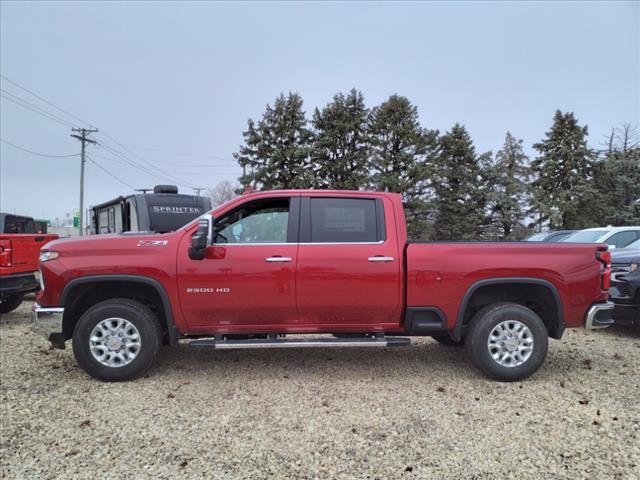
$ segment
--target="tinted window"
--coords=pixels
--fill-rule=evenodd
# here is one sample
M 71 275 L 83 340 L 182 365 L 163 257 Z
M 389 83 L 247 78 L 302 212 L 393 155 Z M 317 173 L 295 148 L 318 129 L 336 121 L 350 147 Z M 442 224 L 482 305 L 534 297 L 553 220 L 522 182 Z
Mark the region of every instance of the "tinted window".
M 21 234 L 23 233 L 32 234 L 36 233 L 35 224 L 32 218 L 13 215 L 6 215 L 4 219 L 4 233 L 9 234 Z
M 624 248 L 636 239 L 637 235 L 636 231 L 624 231 L 613 235 L 604 242 L 610 245 L 614 245 L 618 248 Z
M 376 211 L 376 201 L 372 199 L 311 198 L 311 242 L 375 242 L 380 239 Z
M 215 221 L 217 235 L 214 243 L 287 243 L 287 238 L 289 215 L 289 198 L 280 198 L 250 203 Z

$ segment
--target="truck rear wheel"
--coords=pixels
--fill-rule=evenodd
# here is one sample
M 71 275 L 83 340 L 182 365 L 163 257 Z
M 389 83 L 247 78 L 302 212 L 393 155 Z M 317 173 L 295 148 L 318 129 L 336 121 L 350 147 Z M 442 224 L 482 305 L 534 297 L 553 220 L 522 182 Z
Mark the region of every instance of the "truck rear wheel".
M 4 297 L 0 297 L 0 313 L 8 313 L 14 310 L 20 306 L 24 298 L 24 294 L 13 295 Z
M 74 328 L 73 337 L 73 349 L 75 358 L 82 369 L 94 378 L 103 381 L 128 381 L 138 377 L 148 370 L 162 345 L 162 330 L 157 318 L 150 309 L 140 302 L 128 299 L 111 299 L 98 303 L 83 314 Z
M 509 382 L 522 380 L 533 374 L 541 365 L 546 357 L 548 346 L 548 335 L 546 327 L 538 315 L 530 309 L 522 305 L 513 303 L 496 303 L 483 308 L 472 318 L 467 331 L 465 346 L 472 363 L 486 375 L 496 380 Z

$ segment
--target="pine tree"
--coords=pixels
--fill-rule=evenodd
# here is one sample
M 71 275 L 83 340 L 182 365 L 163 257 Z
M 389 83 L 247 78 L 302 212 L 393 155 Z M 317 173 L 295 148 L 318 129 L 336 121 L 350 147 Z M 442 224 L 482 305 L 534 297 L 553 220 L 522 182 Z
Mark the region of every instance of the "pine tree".
M 488 194 L 488 207 L 491 221 L 497 228 L 499 237 L 503 239 L 516 239 L 521 231 L 518 227 L 524 222 L 526 209 L 529 199 L 529 185 L 531 174 L 528 158 L 523 149 L 523 141 L 516 139 L 507 131 L 503 147 L 496 153 L 494 161 L 488 166 L 486 172 L 490 186 Z
M 241 184 L 245 186 L 251 185 L 263 189 L 310 188 L 315 184 L 314 175 L 310 165 L 310 155 L 312 132 L 308 129 L 305 113 L 302 109 L 303 103 L 302 99 L 297 93 L 289 93 L 286 97 L 282 93 L 276 100 L 273 107 L 267 106 L 262 118 L 257 124 L 252 120 L 248 120 L 248 129 L 243 134 L 245 142 L 234 156 L 245 173 L 240 178 Z
M 613 129 L 608 150 L 597 166 L 595 173 L 595 186 L 600 193 L 599 198 L 601 207 L 599 225 L 640 225 L 640 147 L 636 131 L 627 124 L 618 129 Z
M 532 169 L 536 177 L 533 183 L 534 203 L 541 216 L 542 221 L 547 220 L 552 228 L 571 229 L 580 229 L 593 225 L 594 221 L 593 209 L 597 207 L 597 193 L 592 182 L 595 156 L 593 151 L 587 145 L 588 128 L 580 126 L 573 113 L 563 113 L 559 110 L 555 113 L 553 125 L 543 141 L 533 146 L 541 154 L 532 163 Z
M 428 197 L 430 186 L 429 180 L 431 164 L 437 148 L 438 131 L 427 131 L 419 125 L 417 108 L 405 97 L 393 94 L 389 99 L 372 110 L 368 124 L 369 135 L 371 150 L 370 163 L 372 171 L 371 187 L 377 190 L 402 193 L 409 231 L 412 237 L 425 237 L 428 226 L 427 216 L 429 212 Z
M 367 127 L 366 122 L 369 113 L 365 105 L 363 94 L 353 88 L 346 96 L 341 93 L 334 96 L 332 101 L 321 110 L 316 108 L 313 117 L 313 125 L 315 133 L 312 155 L 313 162 L 317 169 L 317 176 L 320 187 L 334 189 L 351 189 L 356 190 L 364 187 L 367 174 L 368 148 Z
M 485 222 L 486 193 L 485 180 L 482 174 L 481 161 L 487 161 L 487 155 L 480 156 L 476 155 L 475 148 L 469 134 L 463 125 L 455 124 L 450 131 L 441 137 L 440 141 L 441 149 L 436 163 L 433 181 L 435 193 L 436 217 L 433 236 L 434 240 L 468 240 L 479 239 L 482 235 L 482 227 Z

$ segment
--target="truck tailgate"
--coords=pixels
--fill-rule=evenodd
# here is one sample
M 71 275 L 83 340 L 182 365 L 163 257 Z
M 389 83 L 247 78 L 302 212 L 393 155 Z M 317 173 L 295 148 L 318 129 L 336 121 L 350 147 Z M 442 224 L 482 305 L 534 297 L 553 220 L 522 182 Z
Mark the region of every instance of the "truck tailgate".
M 58 235 L 48 234 L 2 234 L 0 237 L 0 248 L 2 248 L 0 255 L 2 259 L 2 273 L 6 274 L 37 270 L 38 266 L 38 259 L 41 248 L 47 243 L 58 238 Z

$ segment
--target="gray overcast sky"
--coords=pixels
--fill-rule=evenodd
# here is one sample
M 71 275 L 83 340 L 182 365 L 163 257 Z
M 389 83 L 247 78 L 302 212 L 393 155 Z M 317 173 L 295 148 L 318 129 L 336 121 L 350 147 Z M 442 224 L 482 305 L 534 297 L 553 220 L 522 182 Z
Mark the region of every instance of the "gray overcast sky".
M 438 3 L 317 3 L 52 2 L 1 2 L 1 73 L 92 124 L 123 144 L 216 158 L 210 159 L 129 147 L 133 152 L 189 184 L 208 187 L 223 179 L 235 179 L 240 171 L 231 158 L 241 142 L 248 117 L 257 118 L 280 92 L 297 91 L 303 96 L 308 114 L 331 99 L 336 92 L 356 87 L 362 91 L 370 108 L 395 92 L 406 96 L 418 106 L 423 126 L 445 130 L 457 121 L 467 125 L 479 151 L 499 149 L 507 130 L 525 141 L 528 149 L 546 133 L 556 108 L 574 111 L 581 122 L 589 125 L 591 145 L 598 146 L 611 127 L 625 121 L 637 124 L 640 119 L 640 2 Z M 78 206 L 79 158 L 40 158 L 1 143 L 1 209 L 53 219 Z M 78 153 L 80 144 L 70 137 L 68 128 L 1 99 L 1 138 L 33 151 L 50 154 Z M 129 166 L 103 148 L 90 146 L 88 152 L 105 168 L 137 189 L 167 182 Z M 91 163 L 87 164 L 85 205 L 98 203 L 131 191 Z M 37 104 L 37 100 L 3 79 L 2 89 Z M 141 159 L 125 152 L 127 157 L 146 166 Z M 62 116 L 47 104 L 38 104 Z

